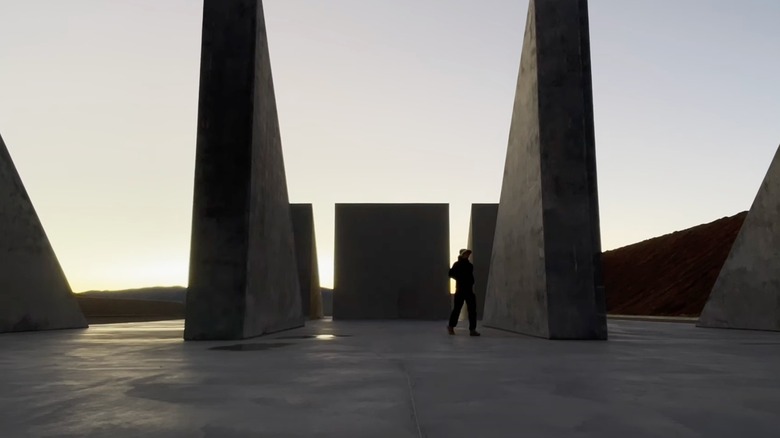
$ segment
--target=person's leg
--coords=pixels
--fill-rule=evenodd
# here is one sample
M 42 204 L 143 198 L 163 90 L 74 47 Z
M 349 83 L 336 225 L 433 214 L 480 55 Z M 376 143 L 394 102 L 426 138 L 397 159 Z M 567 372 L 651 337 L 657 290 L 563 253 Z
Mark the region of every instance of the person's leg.
M 449 327 L 453 328 L 457 326 L 459 316 L 463 306 L 464 302 L 464 296 L 460 293 L 456 293 L 453 298 L 454 302 L 453 309 L 449 321 Z
M 476 295 L 472 292 L 467 294 L 465 299 L 467 307 L 469 322 L 469 330 L 473 332 L 476 330 L 477 322 L 477 316 Z

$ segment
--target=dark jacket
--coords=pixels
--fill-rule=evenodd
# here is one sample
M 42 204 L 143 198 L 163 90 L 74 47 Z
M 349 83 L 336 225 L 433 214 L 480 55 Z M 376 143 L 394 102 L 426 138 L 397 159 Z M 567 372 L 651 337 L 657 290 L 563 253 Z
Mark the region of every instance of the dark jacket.
M 461 292 L 469 292 L 473 291 L 474 279 L 473 270 L 473 266 L 470 261 L 466 258 L 459 257 L 458 259 L 449 270 L 449 277 L 454 279 L 456 282 L 456 293 Z

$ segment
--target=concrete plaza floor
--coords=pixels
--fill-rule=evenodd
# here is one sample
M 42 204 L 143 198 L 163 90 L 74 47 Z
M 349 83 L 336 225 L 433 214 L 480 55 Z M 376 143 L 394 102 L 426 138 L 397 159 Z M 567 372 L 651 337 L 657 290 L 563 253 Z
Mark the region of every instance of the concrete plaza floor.
M 95 326 L 85 330 L 0 335 L 0 437 L 32 437 L 372 437 L 776 437 L 780 435 L 780 334 L 772 333 L 700 329 L 688 324 L 612 320 L 608 342 L 548 341 L 485 329 L 481 338 L 468 337 L 465 330 L 448 337 L 443 323 L 393 321 L 371 322 L 314 321 L 305 328 L 240 342 L 182 342 L 182 321 Z

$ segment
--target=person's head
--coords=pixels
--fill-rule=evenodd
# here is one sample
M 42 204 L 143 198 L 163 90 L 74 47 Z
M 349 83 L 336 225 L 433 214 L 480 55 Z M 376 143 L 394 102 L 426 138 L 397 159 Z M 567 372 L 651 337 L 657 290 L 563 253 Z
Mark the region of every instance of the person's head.
M 472 253 L 473 252 L 469 249 L 461 249 L 459 252 L 459 258 L 466 259 L 468 259 Z

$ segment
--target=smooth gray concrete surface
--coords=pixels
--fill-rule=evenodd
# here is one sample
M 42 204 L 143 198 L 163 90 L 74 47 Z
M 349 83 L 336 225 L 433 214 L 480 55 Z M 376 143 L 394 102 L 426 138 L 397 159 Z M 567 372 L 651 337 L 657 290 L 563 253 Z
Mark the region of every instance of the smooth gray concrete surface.
M 447 319 L 451 308 L 449 289 L 449 204 L 335 204 L 335 262 L 333 315 L 335 319 Z
M 319 271 L 316 244 L 313 210 L 312 204 L 291 204 L 291 214 L 294 237 L 301 295 L 301 303 L 303 316 L 310 319 L 318 319 L 323 317 L 323 308 L 322 295 L 320 289 Z
M 187 297 L 185 338 L 191 340 L 218 339 L 240 339 L 300 326 L 304 323 L 300 300 L 300 291 L 284 165 L 262 5 L 259 0 L 204 0 L 198 125 L 189 284 Z
M 482 320 L 484 315 L 485 296 L 486 292 L 495 231 L 496 222 L 498 211 L 498 204 L 472 204 L 468 238 L 468 248 L 473 251 L 470 259 L 473 265 L 475 281 L 474 286 L 474 292 L 476 296 L 478 320 Z M 466 312 L 465 305 L 463 312 Z
M 330 289 L 321 289 L 321 293 L 323 308 L 323 315 L 332 317 L 333 313 L 333 291 Z
M 585 0 L 530 0 L 499 206 L 483 322 L 488 326 L 553 339 L 607 339 L 606 306 L 601 269 L 601 252 L 593 123 L 590 57 L 587 4 Z
M 609 342 L 552 342 L 485 328 L 482 338 L 469 337 L 465 329 L 450 337 L 440 322 L 410 321 L 340 321 L 318 320 L 301 329 L 246 341 L 185 343 L 181 341 L 182 322 L 106 325 L 79 331 L 9 334 L 0 336 L 0 423 L 3 437 L 116 438 L 363 437 L 598 438 L 735 438 L 776 438 L 780 426 L 780 333 L 696 329 L 695 325 L 620 321 L 611 323 Z
M 8 332 L 73 328 L 85 328 L 87 324 L 60 265 L 4 142 L 0 135 L 0 333 Z
M 758 193 L 717 279 L 710 296 L 700 316 L 699 323 L 700 327 L 766 330 L 780 331 L 780 149 L 778 149 Z

